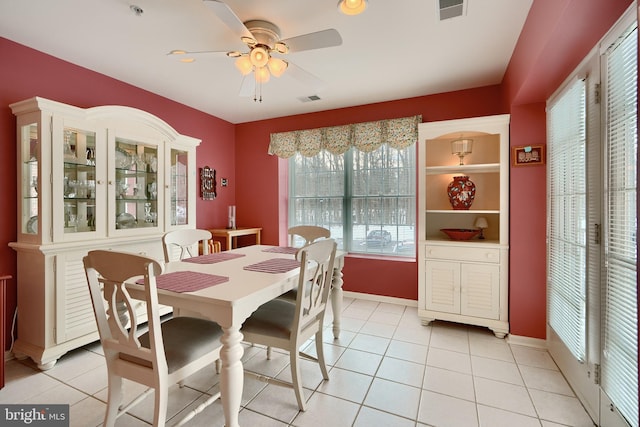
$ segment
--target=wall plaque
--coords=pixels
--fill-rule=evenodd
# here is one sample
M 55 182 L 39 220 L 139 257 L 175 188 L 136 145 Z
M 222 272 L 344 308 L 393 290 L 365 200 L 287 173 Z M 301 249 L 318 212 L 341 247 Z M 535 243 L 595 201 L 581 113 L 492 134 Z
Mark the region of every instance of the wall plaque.
M 201 196 L 203 200 L 214 200 L 216 197 L 216 171 L 208 166 L 200 168 L 201 192 Z

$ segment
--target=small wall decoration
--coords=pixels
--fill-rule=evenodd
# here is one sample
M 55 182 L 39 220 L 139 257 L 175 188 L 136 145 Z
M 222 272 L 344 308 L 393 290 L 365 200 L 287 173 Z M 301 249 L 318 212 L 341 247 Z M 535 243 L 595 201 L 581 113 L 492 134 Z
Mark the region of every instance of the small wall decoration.
M 200 168 L 201 192 L 201 196 L 203 200 L 214 200 L 216 197 L 216 171 L 208 166 Z
M 512 166 L 543 165 L 545 162 L 545 145 L 530 145 L 528 146 L 516 146 L 512 147 Z

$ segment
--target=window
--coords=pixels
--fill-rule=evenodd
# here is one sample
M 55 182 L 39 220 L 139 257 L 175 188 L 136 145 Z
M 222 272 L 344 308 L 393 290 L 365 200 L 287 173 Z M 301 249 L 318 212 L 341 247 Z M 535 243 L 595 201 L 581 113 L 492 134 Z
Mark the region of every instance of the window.
M 638 358 L 637 231 L 637 82 L 638 40 L 636 7 L 632 6 L 548 103 L 547 118 L 548 142 L 548 245 L 548 315 L 550 352 L 593 418 L 603 425 L 638 427 Z
M 604 225 L 605 283 L 603 326 L 602 387 L 621 413 L 633 427 L 638 427 L 638 369 L 637 244 L 636 240 L 637 226 L 636 198 L 637 192 L 637 61 L 638 43 L 637 26 L 635 25 L 605 52 L 604 59 L 606 123 L 605 134 L 605 165 L 606 181 L 605 190 L 606 220 Z
M 399 149 L 383 144 L 373 151 L 365 152 L 352 147 L 343 154 L 332 154 L 324 150 L 312 157 L 305 157 L 297 152 L 289 161 L 290 190 L 289 195 L 289 225 L 317 225 L 330 229 L 332 238 L 336 239 L 341 250 L 357 253 L 382 254 L 415 257 L 415 145 Z
M 578 361 L 585 362 L 587 253 L 586 237 L 587 205 L 586 122 L 586 87 L 584 79 L 580 79 L 574 82 L 548 109 L 548 187 L 547 192 L 548 268 L 548 322 Z

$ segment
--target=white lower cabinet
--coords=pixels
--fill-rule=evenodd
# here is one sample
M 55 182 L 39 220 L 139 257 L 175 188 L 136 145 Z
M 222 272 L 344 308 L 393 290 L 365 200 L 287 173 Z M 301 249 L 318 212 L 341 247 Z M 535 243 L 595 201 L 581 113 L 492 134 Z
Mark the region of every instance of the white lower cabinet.
M 429 293 L 426 297 L 426 309 L 492 319 L 498 319 L 499 299 L 499 266 L 441 261 L 426 261 L 426 280 L 431 281 L 431 287 L 428 289 Z
M 16 358 L 30 357 L 41 370 L 51 369 L 60 357 L 69 351 L 95 341 L 99 339 L 82 260 L 88 251 L 98 249 L 123 251 L 144 254 L 159 260 L 164 258 L 160 241 L 161 236 L 151 236 L 146 238 L 88 242 L 81 246 L 74 244 L 72 248 L 50 246 L 37 248 L 30 245 L 13 244 L 13 248 L 18 252 L 18 270 L 21 276 L 18 297 L 18 309 L 21 321 L 18 325 L 18 338 L 13 349 Z M 141 301 L 136 314 L 136 320 L 138 324 L 146 321 L 146 309 Z M 165 314 L 171 311 L 171 307 L 162 307 L 161 313 Z
M 419 314 L 425 326 L 435 319 L 460 322 L 489 327 L 497 337 L 503 338 L 508 331 L 508 323 L 506 319 L 506 310 L 501 310 L 501 307 L 506 307 L 506 301 L 500 301 L 504 291 L 501 287 L 502 280 L 500 264 L 501 252 L 508 253 L 499 248 L 471 247 L 467 243 L 465 247 L 441 245 L 425 245 L 424 283 L 429 284 L 422 289 L 423 296 L 419 300 L 424 302 L 419 308 Z

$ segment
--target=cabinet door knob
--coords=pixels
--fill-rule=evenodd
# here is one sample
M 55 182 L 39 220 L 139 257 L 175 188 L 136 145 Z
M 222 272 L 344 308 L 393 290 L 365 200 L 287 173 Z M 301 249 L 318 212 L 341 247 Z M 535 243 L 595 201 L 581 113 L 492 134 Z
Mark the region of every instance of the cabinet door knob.
M 104 184 L 103 183 L 103 181 L 101 180 L 97 180 L 97 184 L 100 185 Z
M 113 185 L 113 181 L 109 180 L 108 183 L 108 185 Z

